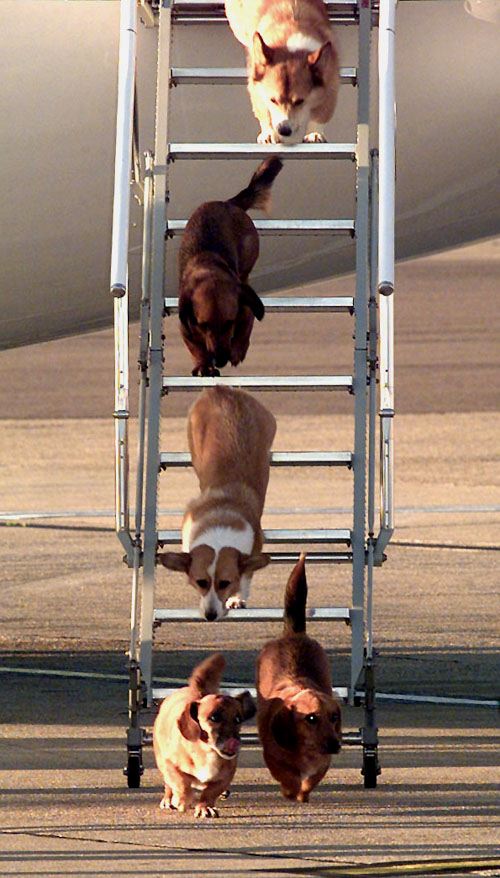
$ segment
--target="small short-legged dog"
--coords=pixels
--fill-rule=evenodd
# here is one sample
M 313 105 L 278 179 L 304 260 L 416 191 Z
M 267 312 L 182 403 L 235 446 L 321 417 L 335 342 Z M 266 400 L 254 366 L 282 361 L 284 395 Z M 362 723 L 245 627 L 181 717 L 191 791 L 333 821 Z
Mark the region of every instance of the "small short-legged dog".
M 282 162 L 275 156 L 262 162 L 246 188 L 229 200 L 203 203 L 190 217 L 183 236 L 179 254 L 180 283 L 179 288 L 179 315 L 182 337 L 193 358 L 192 375 L 220 375 L 218 370 L 230 362 L 234 367 L 243 361 L 248 350 L 254 319 L 262 320 L 265 312 L 263 303 L 247 281 L 259 253 L 259 238 L 253 222 L 246 212 L 252 208 L 266 209 L 269 201 L 272 183 L 282 167 Z
M 203 391 L 191 408 L 188 417 L 188 439 L 192 463 L 199 480 L 201 494 L 189 503 L 183 518 L 182 531 L 183 553 L 168 552 L 159 554 L 158 559 L 166 568 L 184 571 L 200 596 L 200 612 L 209 622 L 222 618 L 230 608 L 244 607 L 248 598 L 252 574 L 269 563 L 269 557 L 262 553 L 263 536 L 260 523 L 269 479 L 270 450 L 276 429 L 276 422 L 272 414 L 248 393 L 223 386 L 217 386 Z
M 255 706 L 248 690 L 234 697 L 219 693 L 219 684 L 225 661 L 222 654 L 213 654 L 195 668 L 186 687 L 168 696 L 162 703 L 153 728 L 154 751 L 157 765 L 163 776 L 165 788 L 160 807 L 185 812 L 194 804 L 195 790 L 201 791 L 199 800 L 195 807 L 195 817 L 217 817 L 218 813 L 214 806 L 218 797 L 228 789 L 236 770 L 240 743 L 240 726 L 243 721 L 255 715 Z
M 311 791 L 321 780 L 329 768 L 332 754 L 339 752 L 341 745 L 341 708 L 333 696 L 327 655 L 321 645 L 306 634 L 305 613 L 307 594 L 305 570 L 305 556 L 302 555 L 291 574 L 285 591 L 284 624 L 284 635 L 279 639 L 268 642 L 259 654 L 257 666 L 258 728 L 266 765 L 280 785 L 284 797 L 307 803 Z
M 323 126 L 332 117 L 336 104 L 339 86 L 339 63 L 334 39 L 323 0 L 226 0 L 225 7 L 230 26 L 237 38 L 247 48 L 248 85 L 253 111 L 262 128 L 257 142 L 293 144 L 303 141 L 324 142 Z

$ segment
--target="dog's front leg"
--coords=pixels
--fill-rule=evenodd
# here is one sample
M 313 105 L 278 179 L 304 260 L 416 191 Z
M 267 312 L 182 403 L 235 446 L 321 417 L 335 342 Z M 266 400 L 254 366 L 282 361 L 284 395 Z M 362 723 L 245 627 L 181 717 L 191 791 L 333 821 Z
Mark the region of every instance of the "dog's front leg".
M 216 800 L 226 791 L 232 778 L 232 776 L 228 782 L 227 778 L 222 781 L 219 780 L 208 783 L 200 795 L 200 799 L 195 808 L 195 818 L 216 818 L 220 815 L 215 805 Z
M 194 797 L 190 776 L 185 774 L 170 762 L 167 762 L 165 768 L 165 795 L 160 807 L 186 812 L 191 807 Z M 167 796 L 167 789 L 170 789 L 170 797 Z
M 250 596 L 251 576 L 243 574 L 240 580 L 240 587 L 238 592 L 226 600 L 226 609 L 237 609 L 246 608 L 247 602 Z

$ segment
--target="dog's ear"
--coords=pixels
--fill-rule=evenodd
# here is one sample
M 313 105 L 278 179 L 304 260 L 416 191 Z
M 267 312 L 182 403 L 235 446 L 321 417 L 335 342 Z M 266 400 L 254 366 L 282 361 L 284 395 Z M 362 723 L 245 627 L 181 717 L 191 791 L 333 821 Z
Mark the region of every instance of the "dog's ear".
M 201 730 L 198 721 L 198 710 L 199 702 L 193 701 L 188 703 L 178 720 L 178 727 L 181 733 L 186 740 L 193 742 L 200 738 Z
M 275 700 L 279 705 L 272 718 L 270 725 L 271 734 L 277 744 L 284 749 L 292 751 L 297 747 L 297 738 L 294 718 L 292 710 L 284 705 L 280 698 Z
M 189 295 L 183 294 L 179 295 L 179 305 L 178 314 L 180 322 L 187 328 L 191 328 L 195 325 L 195 321 L 191 298 Z
M 333 54 L 333 48 L 331 43 L 327 42 L 317 50 L 308 55 L 308 62 L 315 84 L 319 85 L 323 85 L 323 77 L 327 64 L 331 61 Z
M 254 555 L 241 555 L 239 563 L 239 567 L 240 573 L 252 573 L 266 566 L 270 563 L 270 556 L 265 553 L 261 553 Z
M 274 63 L 275 51 L 265 43 L 260 33 L 256 32 L 253 38 L 253 46 L 252 57 L 256 68 L 261 68 Z
M 252 718 L 256 713 L 256 706 L 253 698 L 248 690 L 246 690 L 243 692 L 238 694 L 235 698 L 240 704 L 242 712 L 242 717 L 244 721 Z
M 168 552 L 164 553 L 158 553 L 157 558 L 159 563 L 168 569 L 183 572 L 188 574 L 192 560 L 191 554 L 184 552 Z
M 258 320 L 261 321 L 265 314 L 264 304 L 260 298 L 250 285 L 243 283 L 241 286 L 241 297 L 244 304 L 248 306 Z

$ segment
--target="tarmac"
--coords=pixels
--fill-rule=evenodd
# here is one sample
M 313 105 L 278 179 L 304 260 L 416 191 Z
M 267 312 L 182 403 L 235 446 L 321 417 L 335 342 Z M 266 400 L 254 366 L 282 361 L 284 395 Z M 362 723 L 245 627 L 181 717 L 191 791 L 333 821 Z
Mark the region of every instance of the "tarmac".
M 360 750 L 346 746 L 306 806 L 282 800 L 256 745 L 245 744 L 229 800 L 221 803 L 219 820 L 196 821 L 190 816 L 160 812 L 161 784 L 150 749 L 140 790 L 127 790 L 124 775 L 127 696 L 126 663 L 130 607 L 130 575 L 113 531 L 113 345 L 110 331 L 2 353 L 0 460 L 3 486 L 0 535 L 3 565 L 0 635 L 2 695 L 0 741 L 2 768 L 0 873 L 5 875 L 70 876 L 132 875 L 255 876 L 500 875 L 498 819 L 498 694 L 499 450 L 497 292 L 500 262 L 498 242 L 488 242 L 456 252 L 399 264 L 397 277 L 396 532 L 384 567 L 376 571 L 374 627 L 382 773 L 376 790 L 362 788 Z M 246 374 L 286 372 L 292 355 L 297 372 L 349 370 L 350 318 L 314 319 L 311 325 L 278 324 L 271 314 L 256 329 L 245 368 Z M 201 623 L 162 627 L 156 639 L 155 676 L 181 681 L 207 651 L 224 649 L 228 680 L 251 686 L 258 647 L 280 630 L 269 623 L 256 628 Z M 348 526 L 353 487 L 350 473 L 334 470 L 330 475 L 277 469 L 271 475 L 264 526 Z M 279 426 L 275 449 L 352 448 L 350 404 L 340 396 L 268 394 L 262 400 L 277 414 Z M 310 603 L 344 605 L 349 601 L 350 569 L 308 566 Z M 160 504 L 164 526 L 177 527 L 186 501 L 197 490 L 191 472 L 162 474 Z M 309 627 L 331 654 L 334 683 L 346 683 L 349 640 L 345 626 L 314 623 Z M 185 413 L 192 398 L 170 397 L 164 403 L 162 448 L 185 449 Z M 287 571 L 279 565 L 255 575 L 252 605 L 281 605 Z M 158 606 L 195 606 L 181 576 L 158 572 Z M 188 371 L 189 363 L 172 320 L 167 327 L 167 361 L 172 374 Z M 315 285 L 318 291 L 350 295 L 352 278 Z M 351 731 L 363 721 L 361 709 L 345 707 L 344 728 Z M 132 418 L 130 433 L 133 462 L 137 424 Z

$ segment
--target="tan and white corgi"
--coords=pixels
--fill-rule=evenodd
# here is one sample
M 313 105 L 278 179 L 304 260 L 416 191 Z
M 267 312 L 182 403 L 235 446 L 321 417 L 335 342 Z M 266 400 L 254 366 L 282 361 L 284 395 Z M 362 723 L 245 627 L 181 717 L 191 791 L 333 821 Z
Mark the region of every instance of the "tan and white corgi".
M 188 438 L 192 463 L 199 480 L 201 494 L 189 503 L 184 515 L 182 529 L 182 552 L 159 553 L 158 561 L 169 569 L 184 571 L 190 583 L 200 595 L 200 613 L 209 621 L 221 619 L 232 608 L 245 607 L 249 594 L 252 574 L 269 563 L 269 557 L 262 553 L 263 536 L 260 524 L 269 477 L 270 448 L 276 431 L 276 422 L 272 414 L 248 393 L 223 386 L 215 386 L 202 392 L 190 410 L 188 420 Z
M 261 126 L 258 142 L 292 144 L 300 142 L 325 142 L 323 127 L 332 117 L 336 104 L 339 85 L 339 63 L 334 37 L 323 0 L 225 0 L 226 16 L 237 39 L 247 48 L 248 85 L 253 111 Z

